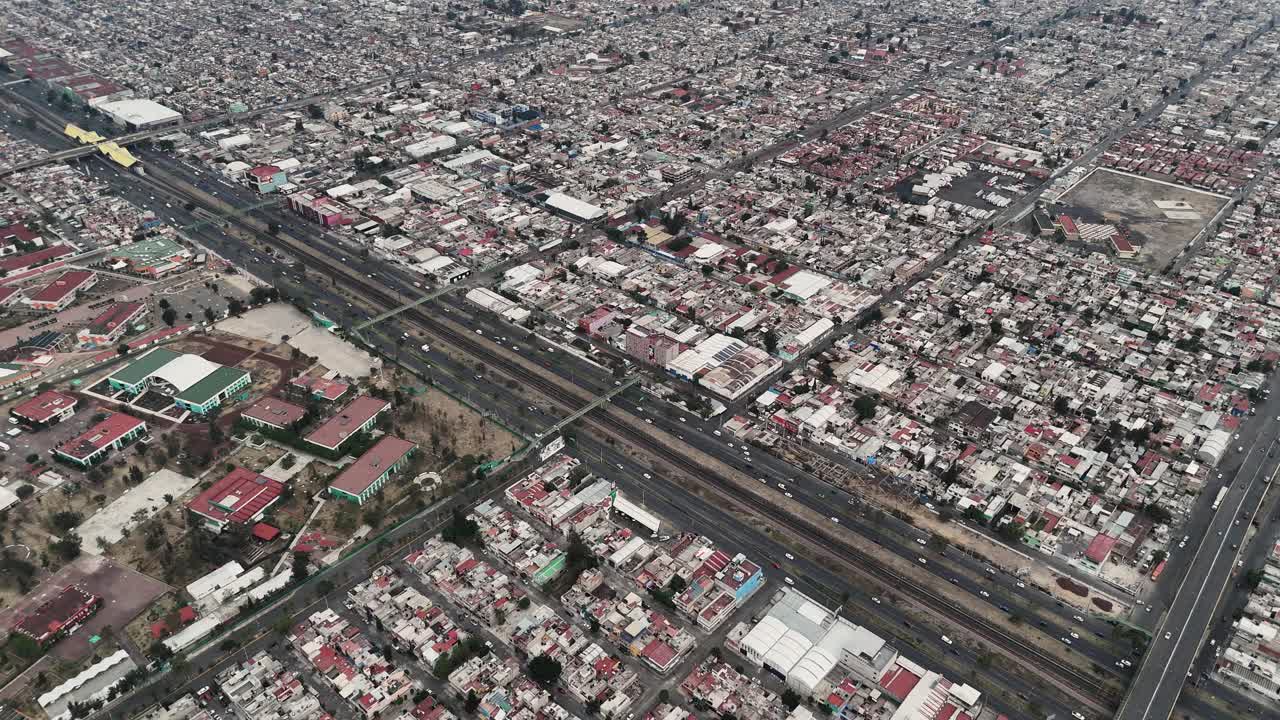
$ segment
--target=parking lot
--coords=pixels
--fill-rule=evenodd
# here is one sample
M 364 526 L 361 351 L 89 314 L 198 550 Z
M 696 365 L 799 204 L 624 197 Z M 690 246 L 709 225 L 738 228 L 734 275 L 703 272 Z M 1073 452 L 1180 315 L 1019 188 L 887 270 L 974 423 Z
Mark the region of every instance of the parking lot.
M 45 460 L 61 474 L 79 480 L 83 473 L 74 467 L 54 460 L 51 454 L 52 449 L 64 442 L 86 431 L 93 423 L 93 417 L 101 411 L 96 404 L 87 402 L 82 398 L 75 414 L 71 417 L 54 426 L 36 431 L 22 429 L 8 422 L 4 423 L 4 430 L 8 432 L 19 430 L 20 434 L 15 437 L 7 436 L 0 439 L 9 449 L 4 451 L 10 460 L 10 467 L 27 468 L 26 458 L 34 454 Z M 35 480 L 32 476 L 23 480 Z

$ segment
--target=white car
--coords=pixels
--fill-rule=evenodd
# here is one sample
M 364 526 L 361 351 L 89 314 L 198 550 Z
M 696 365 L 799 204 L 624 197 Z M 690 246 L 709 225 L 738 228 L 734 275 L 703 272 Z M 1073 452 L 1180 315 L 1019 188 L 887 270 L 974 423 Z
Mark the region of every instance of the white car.
M 795 584 L 792 578 L 788 577 L 784 577 L 784 581 L 787 585 L 792 586 Z
M 925 546 L 927 545 L 927 541 L 925 539 L 921 538 L 917 538 L 916 541 L 918 545 Z
M 980 596 L 985 598 L 989 598 L 990 596 L 989 592 L 985 590 L 980 590 L 979 592 Z
M 1074 617 L 1073 615 L 1073 621 L 1074 620 L 1081 623 L 1085 622 L 1083 617 L 1079 615 L 1075 615 Z
M 717 429 L 718 430 L 713 430 L 713 435 L 717 437 L 719 437 L 722 435 L 721 431 Z
M 643 473 L 643 477 L 647 480 L 648 480 L 652 479 L 651 475 L 648 473 Z
M 766 478 L 759 478 L 759 480 L 762 484 L 766 484 L 766 486 L 768 482 Z
M 838 524 L 841 522 L 840 521 L 837 517 L 833 516 L 829 519 L 834 523 Z
M 1017 581 L 1016 586 L 1020 589 L 1025 589 L 1025 583 L 1021 581 Z
M 1072 644 L 1072 640 L 1070 638 L 1066 637 L 1062 637 L 1061 640 L 1064 644 L 1070 645 Z
M 941 639 L 945 644 L 949 645 L 953 645 L 954 643 L 955 642 L 945 635 L 941 635 Z
M 1080 636 L 1075 632 L 1071 632 L 1070 634 L 1071 638 L 1076 640 L 1080 639 Z
M 879 597 L 874 596 L 870 599 L 872 599 L 872 601 L 878 605 L 882 603 Z
M 1171 639 L 1171 632 L 1167 631 L 1164 634 L 1164 639 L 1168 640 Z
M 784 494 L 786 498 L 791 498 L 794 496 L 789 492 L 785 492 Z
M 787 560 L 792 561 L 796 558 L 790 553 L 785 553 L 784 556 Z
M 781 483 L 777 483 L 776 487 L 780 490 L 784 490 L 786 489 L 785 485 Z
M 430 352 L 430 348 L 429 344 L 424 344 L 422 345 L 421 346 L 421 351 L 425 353 Z
M 918 562 L 923 565 L 927 565 L 927 561 L 926 559 L 922 557 L 918 557 Z

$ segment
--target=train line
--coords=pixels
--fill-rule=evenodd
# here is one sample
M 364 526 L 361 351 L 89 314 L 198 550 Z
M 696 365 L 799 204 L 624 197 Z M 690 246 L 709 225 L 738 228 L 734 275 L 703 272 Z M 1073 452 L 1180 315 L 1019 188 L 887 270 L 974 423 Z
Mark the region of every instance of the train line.
M 957 603 L 903 575 L 807 519 L 789 513 L 751 492 L 742 493 L 739 484 L 652 437 L 647 430 L 635 429 L 605 406 L 583 417 L 608 435 L 634 444 L 707 485 L 726 499 L 747 505 L 751 511 L 820 549 L 837 553 L 844 564 L 908 595 L 925 607 L 1034 666 L 1039 674 L 1082 695 L 1076 698 L 1107 714 L 1117 707 L 1117 698 L 1096 678 L 1069 665 Z M 469 332 L 452 327 L 453 322 L 430 316 L 419 307 L 401 313 L 414 324 L 470 357 L 474 357 L 572 412 L 593 398 L 568 391 L 558 383 L 489 347 L 488 341 L 476 340 Z M 366 278 L 358 271 L 321 249 L 282 233 L 271 235 L 244 217 L 233 214 L 226 217 L 229 222 L 296 257 L 304 266 L 332 277 L 341 275 L 348 287 L 376 305 L 389 308 L 403 304 L 392 291 Z M 208 196 L 195 189 L 162 182 L 152 176 L 139 176 L 137 180 L 161 193 L 187 201 L 217 213 Z M 61 131 L 44 108 L 36 108 L 44 124 Z
M 953 601 L 890 568 L 815 523 L 789 513 L 751 492 L 743 493 L 737 483 L 651 436 L 648 431 L 635 429 L 605 406 L 583 418 L 607 434 L 638 446 L 733 501 L 747 505 L 751 511 L 816 546 L 836 553 L 851 567 L 913 597 L 924 606 L 959 626 L 971 629 L 986 640 L 1039 669 L 1040 673 L 1069 688 L 1100 711 L 1109 712 L 1115 708 L 1115 699 L 1100 680 L 1069 665 Z M 418 307 L 401 313 L 414 325 L 465 354 L 518 381 L 571 412 L 591 401 L 591 395 L 571 392 L 557 382 L 490 347 L 490 342 L 472 337 L 469 331 L 453 327 L 452 321 L 432 316 Z M 309 270 L 334 276 L 341 275 L 346 285 L 376 306 L 395 307 L 404 303 L 394 293 L 324 250 L 281 233 L 271 236 L 242 217 L 231 217 L 229 221 L 257 235 L 260 241 L 273 245 L 299 259 Z M 148 176 L 139 179 L 160 192 L 174 194 L 202 206 L 208 202 L 201 192 L 179 189 Z

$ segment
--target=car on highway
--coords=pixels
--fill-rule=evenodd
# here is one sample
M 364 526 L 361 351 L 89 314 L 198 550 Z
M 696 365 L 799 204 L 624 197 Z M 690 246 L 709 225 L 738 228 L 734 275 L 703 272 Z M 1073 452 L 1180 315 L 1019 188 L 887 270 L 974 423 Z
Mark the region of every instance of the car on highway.
M 784 556 L 787 560 L 793 561 L 795 559 L 793 555 L 790 553 L 785 553 Z
M 918 562 L 923 565 L 927 565 L 927 561 L 926 559 L 922 557 L 918 557 Z
M 833 516 L 829 519 L 834 523 L 839 525 L 840 521 L 837 517 Z
M 1168 640 L 1171 639 L 1171 632 L 1167 631 L 1164 634 L 1164 639 Z
M 871 598 L 874 603 L 878 605 L 882 604 L 882 602 L 880 598 L 876 596 L 874 596 Z
M 925 539 L 921 538 L 917 538 L 916 543 L 922 546 L 926 546 L 927 545 L 927 541 Z
M 950 645 L 954 644 L 954 641 L 947 636 L 942 634 L 941 639 L 945 644 Z
M 789 577 L 784 577 L 784 581 L 787 585 L 792 586 L 795 584 L 793 579 Z
M 1084 618 L 1082 616 L 1078 615 L 1074 615 L 1073 618 L 1076 622 L 1080 622 L 1082 623 L 1084 622 Z
M 1019 582 L 1016 582 L 1016 587 L 1020 589 L 1025 589 L 1025 583 L 1021 581 L 1017 581 Z
M 1070 638 L 1066 637 L 1062 637 L 1061 639 L 1060 637 L 1061 643 L 1062 642 L 1067 645 L 1071 645 L 1072 644 L 1072 640 Z
M 985 598 L 989 598 L 990 596 L 989 592 L 985 590 L 980 590 L 979 593 L 981 597 Z

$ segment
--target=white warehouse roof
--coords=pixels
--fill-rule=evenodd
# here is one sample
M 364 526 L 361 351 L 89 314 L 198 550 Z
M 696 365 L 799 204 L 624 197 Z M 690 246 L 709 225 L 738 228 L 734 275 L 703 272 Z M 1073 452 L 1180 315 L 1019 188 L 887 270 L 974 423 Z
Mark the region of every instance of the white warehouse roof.
M 179 112 L 148 99 L 142 98 L 129 98 L 100 104 L 98 108 L 104 113 L 121 123 L 126 123 L 141 127 L 179 121 L 183 118 Z
M 605 211 L 601 208 L 563 193 L 555 192 L 548 195 L 547 205 L 555 209 L 563 211 L 583 220 L 593 220 L 605 215 Z

